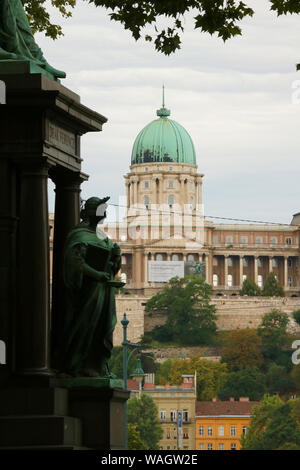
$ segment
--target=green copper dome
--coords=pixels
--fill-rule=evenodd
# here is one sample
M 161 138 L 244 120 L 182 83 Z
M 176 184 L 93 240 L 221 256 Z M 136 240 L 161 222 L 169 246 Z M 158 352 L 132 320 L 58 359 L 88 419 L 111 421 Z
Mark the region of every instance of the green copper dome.
M 191 138 L 187 131 L 178 123 L 168 118 L 170 111 L 163 106 L 157 113 L 159 119 L 154 120 L 141 130 L 135 140 L 132 152 L 131 164 L 139 164 L 157 162 L 166 162 L 183 163 L 196 165 L 196 160 L 195 149 Z

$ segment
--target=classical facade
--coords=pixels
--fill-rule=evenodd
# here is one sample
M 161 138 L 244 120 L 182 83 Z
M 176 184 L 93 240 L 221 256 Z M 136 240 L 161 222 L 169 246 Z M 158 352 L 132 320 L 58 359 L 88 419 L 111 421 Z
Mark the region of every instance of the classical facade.
M 124 176 L 127 196 L 127 216 L 119 223 L 107 225 L 106 229 L 112 238 L 120 244 L 123 253 L 121 275 L 131 293 L 150 296 L 158 291 L 171 276 L 192 273 L 197 262 L 208 283 L 212 284 L 215 295 L 237 295 L 245 278 L 250 278 L 262 288 L 270 272 L 274 272 L 288 297 L 299 296 L 300 289 L 299 264 L 299 241 L 300 213 L 293 216 L 291 225 L 241 224 L 216 224 L 205 220 L 202 205 L 202 188 L 203 174 L 198 172 L 195 149 L 191 137 L 181 125 L 169 118 L 171 112 L 163 106 L 157 113 L 158 117 L 141 130 L 134 142 L 129 173 Z

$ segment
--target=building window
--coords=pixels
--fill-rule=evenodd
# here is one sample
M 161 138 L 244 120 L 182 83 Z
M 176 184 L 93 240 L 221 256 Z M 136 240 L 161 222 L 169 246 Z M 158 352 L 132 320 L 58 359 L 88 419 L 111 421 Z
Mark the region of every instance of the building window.
M 200 443 L 199 446 L 199 450 L 204 450 L 204 443 Z
M 217 257 L 213 257 L 213 266 L 218 266 L 218 258 Z
M 146 167 L 143 169 L 147 172 L 149 169 L 150 168 Z
M 121 282 L 126 283 L 127 283 L 127 274 L 123 272 L 122 272 L 120 276 Z
M 168 188 L 173 189 L 174 188 L 174 184 L 173 180 L 169 180 L 168 183 Z
M 242 278 L 243 282 L 247 279 L 247 275 L 243 275 Z
M 170 412 L 170 416 L 171 422 L 176 422 L 176 412 L 177 411 L 173 410 Z
M 263 277 L 262 275 L 258 275 L 258 287 L 262 288 L 263 286 Z
M 161 254 L 156 254 L 155 258 L 157 262 L 158 261 L 163 261 L 163 255 Z
M 233 237 L 231 236 L 226 236 L 226 243 L 228 244 L 232 244 L 233 242 Z
M 232 267 L 233 265 L 233 259 L 230 257 L 228 257 L 228 267 Z
M 278 262 L 277 258 L 273 257 L 272 260 L 272 266 L 273 268 L 277 268 L 278 266 Z
M 293 265 L 292 258 L 288 258 L 287 262 L 288 266 L 288 267 L 292 267 Z
M 183 410 L 183 422 L 188 422 L 189 418 L 188 416 L 188 412 L 187 410 Z
M 217 287 L 219 283 L 218 276 L 217 274 L 213 274 L 213 286 L 216 287 Z
M 192 209 L 193 207 L 193 197 L 190 197 L 190 205 Z
M 213 237 L 213 244 L 218 244 L 218 237 L 219 236 L 215 235 Z
M 170 208 L 172 208 L 174 204 L 174 197 L 173 195 L 169 195 L 168 198 L 168 204 Z
M 262 237 L 256 237 L 256 244 L 262 244 L 263 240 Z
M 170 432 L 167 432 L 166 434 L 166 438 L 169 439 L 170 439 Z
M 160 409 L 160 419 L 162 420 L 166 420 L 166 410 L 162 409 L 161 411 Z
M 177 254 L 172 254 L 172 258 L 171 256 L 172 261 L 179 261 L 179 255 Z
M 230 273 L 227 278 L 228 286 L 231 287 L 233 286 L 233 277 Z
M 189 439 L 189 435 L 188 432 L 183 432 L 183 439 Z
M 247 426 L 243 426 L 242 431 L 243 435 L 246 435 L 247 433 Z
M 293 287 L 293 280 L 292 276 L 288 276 L 288 287 Z
M 194 255 L 193 254 L 189 254 L 187 258 L 187 261 L 190 262 L 194 262 L 195 258 L 194 260 Z
M 222 443 L 221 442 L 218 446 L 218 450 L 223 451 L 224 449 L 224 444 Z
M 236 436 L 236 426 L 234 425 L 233 424 L 230 428 L 230 436 Z
M 243 257 L 243 267 L 248 267 L 248 259 L 245 257 Z
M 190 182 L 189 185 L 190 191 L 193 191 L 194 187 L 194 183 L 192 182 Z
M 263 267 L 263 259 L 259 257 L 258 258 L 257 263 L 258 267 Z
M 212 443 L 208 443 L 207 448 L 207 450 L 213 450 L 213 444 Z
M 286 238 L 285 240 L 287 245 L 292 245 L 292 239 L 290 238 Z
M 224 436 L 224 427 L 223 425 L 219 425 L 218 428 L 218 435 L 220 436 Z
M 169 171 L 173 171 L 173 167 L 171 166 L 169 166 Z
M 150 185 L 149 181 L 145 181 L 144 184 L 144 188 L 147 189 L 151 186 Z
M 150 200 L 149 196 L 144 196 L 144 204 L 146 209 L 149 209 L 150 201 Z
M 246 236 L 242 236 L 241 239 L 241 243 L 243 244 L 247 244 L 248 242 L 248 237 Z
M 122 259 L 121 257 L 122 261 L 122 265 L 126 265 L 127 263 L 127 259 L 125 255 L 122 255 Z
M 199 436 L 204 436 L 204 427 L 205 426 L 201 425 L 199 427 Z
M 236 444 L 235 443 L 231 443 L 231 450 L 236 450 Z
M 272 244 L 277 244 L 277 237 L 271 237 L 270 242 Z
M 213 434 L 212 426 L 208 426 L 207 429 L 207 436 L 212 436 Z

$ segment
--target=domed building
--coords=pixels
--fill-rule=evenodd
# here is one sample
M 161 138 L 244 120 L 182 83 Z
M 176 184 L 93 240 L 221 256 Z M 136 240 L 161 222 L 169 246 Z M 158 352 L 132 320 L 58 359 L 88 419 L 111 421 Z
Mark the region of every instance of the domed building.
M 299 218 L 296 214 L 290 226 L 282 225 L 250 224 L 215 224 L 204 219 L 202 204 L 202 180 L 204 175 L 197 171 L 196 153 L 192 138 L 182 125 L 170 118 L 170 111 L 165 107 L 163 99 L 163 105 L 157 112 L 157 117 L 143 128 L 138 134 L 133 144 L 130 171 L 124 176 L 125 180 L 127 200 L 127 214 L 123 221 L 116 226 L 107 228 L 112 238 L 120 244 L 122 251 L 122 266 L 120 274 L 130 292 L 149 297 L 161 289 L 170 278 L 176 275 L 182 277 L 198 269 L 212 286 L 216 295 L 237 296 L 246 277 L 253 280 L 262 288 L 270 272 L 273 272 L 285 290 L 287 297 L 299 296 Z

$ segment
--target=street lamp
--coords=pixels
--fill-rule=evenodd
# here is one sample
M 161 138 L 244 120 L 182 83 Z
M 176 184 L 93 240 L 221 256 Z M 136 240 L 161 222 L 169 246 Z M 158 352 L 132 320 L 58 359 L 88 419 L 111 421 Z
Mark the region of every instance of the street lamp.
M 137 361 L 137 366 L 133 374 L 131 375 L 133 379 L 137 381 L 139 385 L 139 399 L 141 395 L 142 385 L 143 378 L 144 378 L 146 374 L 144 372 L 142 368 L 140 356 Z
M 123 318 L 121 321 L 123 328 L 123 340 L 122 344 L 123 348 L 123 386 L 125 391 L 127 388 L 127 376 L 128 364 L 130 359 L 132 355 L 136 350 L 141 348 L 141 344 L 136 344 L 130 343 L 127 339 L 127 329 L 129 322 L 126 316 L 125 312 Z M 127 431 L 128 420 L 127 403 L 126 401 L 124 412 L 124 423 L 125 427 L 124 432 L 125 450 L 128 448 L 128 429 Z M 127 358 L 127 347 L 135 348 L 131 352 Z

